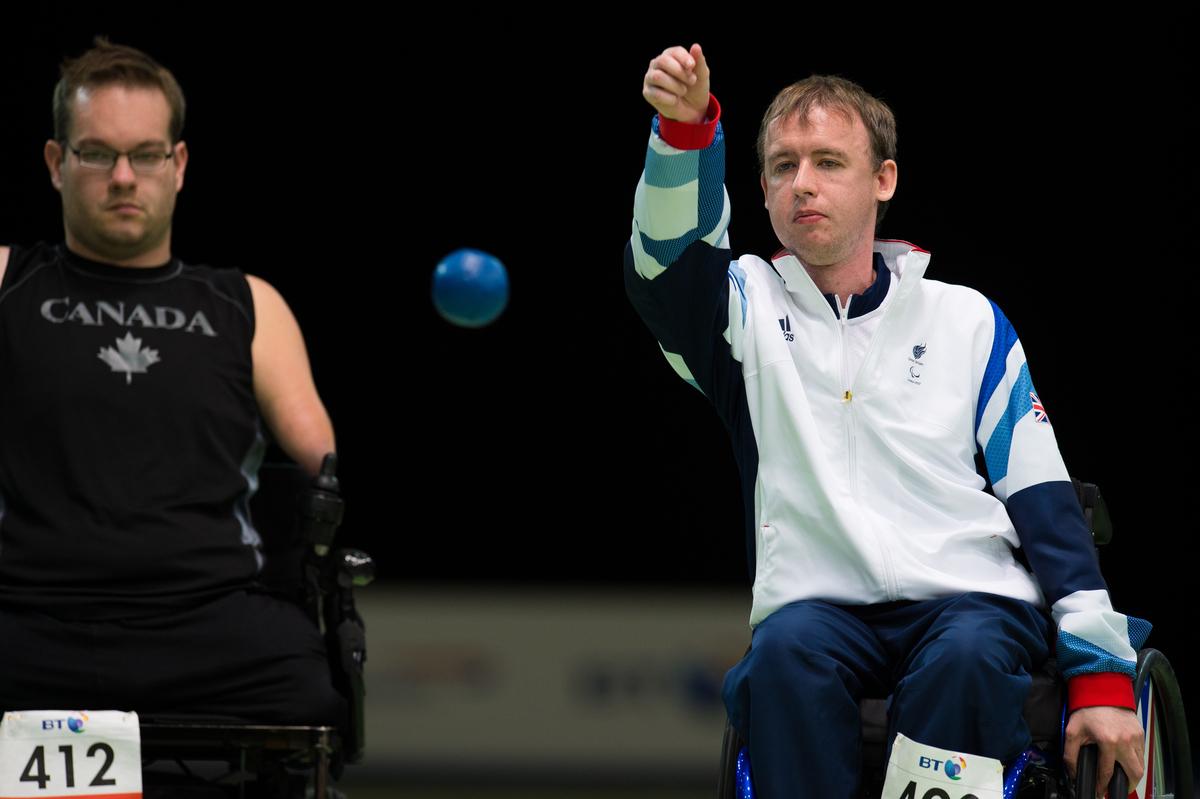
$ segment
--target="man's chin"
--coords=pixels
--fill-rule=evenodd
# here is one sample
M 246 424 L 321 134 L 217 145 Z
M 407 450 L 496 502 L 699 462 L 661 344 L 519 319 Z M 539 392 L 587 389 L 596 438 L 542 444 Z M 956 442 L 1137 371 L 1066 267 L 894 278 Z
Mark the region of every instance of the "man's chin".
M 77 238 L 78 243 L 105 261 L 127 261 L 138 258 L 152 251 L 161 244 L 162 239 L 151 240 L 143 231 L 108 230 L 87 239 Z
M 810 247 L 802 249 L 790 247 L 787 250 L 800 261 L 805 267 L 822 268 L 827 267 L 833 263 L 828 254 L 825 250 L 814 249 Z
M 96 249 L 123 258 L 133 257 L 145 253 L 152 248 L 142 236 L 108 236 L 96 241 Z

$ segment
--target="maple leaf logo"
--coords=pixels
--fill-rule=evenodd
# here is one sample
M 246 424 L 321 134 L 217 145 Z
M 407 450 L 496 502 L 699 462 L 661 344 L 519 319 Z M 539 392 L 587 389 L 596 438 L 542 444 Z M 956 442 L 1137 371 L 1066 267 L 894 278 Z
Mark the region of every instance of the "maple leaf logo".
M 161 360 L 156 349 L 141 349 L 142 339 L 133 337 L 128 331 L 123 338 L 116 339 L 117 350 L 110 347 L 103 347 L 98 354 L 99 358 L 107 363 L 114 372 L 125 372 L 127 384 L 131 383 L 132 373 L 147 373 L 147 367 Z

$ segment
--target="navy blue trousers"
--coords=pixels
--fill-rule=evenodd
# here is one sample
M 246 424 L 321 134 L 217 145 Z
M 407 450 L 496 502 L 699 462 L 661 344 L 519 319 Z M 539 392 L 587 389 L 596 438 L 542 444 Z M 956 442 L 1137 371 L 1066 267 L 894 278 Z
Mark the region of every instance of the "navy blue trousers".
M 1029 603 L 985 593 L 970 593 L 941 599 L 867 606 L 839 606 L 815 600 L 792 603 L 773 613 L 755 628 L 749 653 L 726 675 L 723 695 L 731 723 L 748 744 L 756 795 L 762 799 L 810 795 L 827 799 L 858 797 L 861 736 L 858 702 L 862 697 L 890 697 L 888 751 L 897 731 L 920 743 L 1009 761 L 1032 742 L 1021 713 L 1034 669 L 1046 659 L 1054 630 L 1050 619 Z

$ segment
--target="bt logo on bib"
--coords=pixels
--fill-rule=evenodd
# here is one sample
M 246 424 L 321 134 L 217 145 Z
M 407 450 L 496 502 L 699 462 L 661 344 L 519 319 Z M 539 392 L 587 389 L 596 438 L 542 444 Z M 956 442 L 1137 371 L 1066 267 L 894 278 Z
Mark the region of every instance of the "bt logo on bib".
M 895 738 L 882 792 L 883 799 L 1005 799 L 1003 791 L 1003 766 L 999 760 L 959 751 L 941 749 L 909 739 L 898 733 Z
M 949 778 L 956 781 L 961 779 L 961 776 L 966 767 L 966 760 L 960 755 L 956 755 L 946 760 L 944 764 L 940 761 L 924 756 L 919 757 L 919 767 L 923 769 L 931 769 L 936 772 L 940 769 Z
M 64 728 L 65 721 L 65 728 L 74 733 L 80 733 L 84 732 L 84 726 L 88 717 L 85 712 L 79 712 L 76 716 L 72 716 L 65 719 L 41 719 L 40 722 L 42 730 L 60 730 Z

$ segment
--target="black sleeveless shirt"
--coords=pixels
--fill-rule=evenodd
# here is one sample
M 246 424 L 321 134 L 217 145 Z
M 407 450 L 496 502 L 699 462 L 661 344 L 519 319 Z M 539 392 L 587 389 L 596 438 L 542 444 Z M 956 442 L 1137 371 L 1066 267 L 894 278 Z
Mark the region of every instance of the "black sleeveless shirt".
M 65 618 L 116 618 L 141 616 L 192 604 L 251 584 L 262 562 L 258 537 L 248 518 L 247 505 L 264 449 L 252 380 L 253 303 L 248 283 L 241 272 L 186 265 L 175 259 L 158 268 L 123 268 L 88 261 L 59 246 L 38 245 L 31 248 L 13 247 L 0 290 L 0 605 L 25 607 Z

